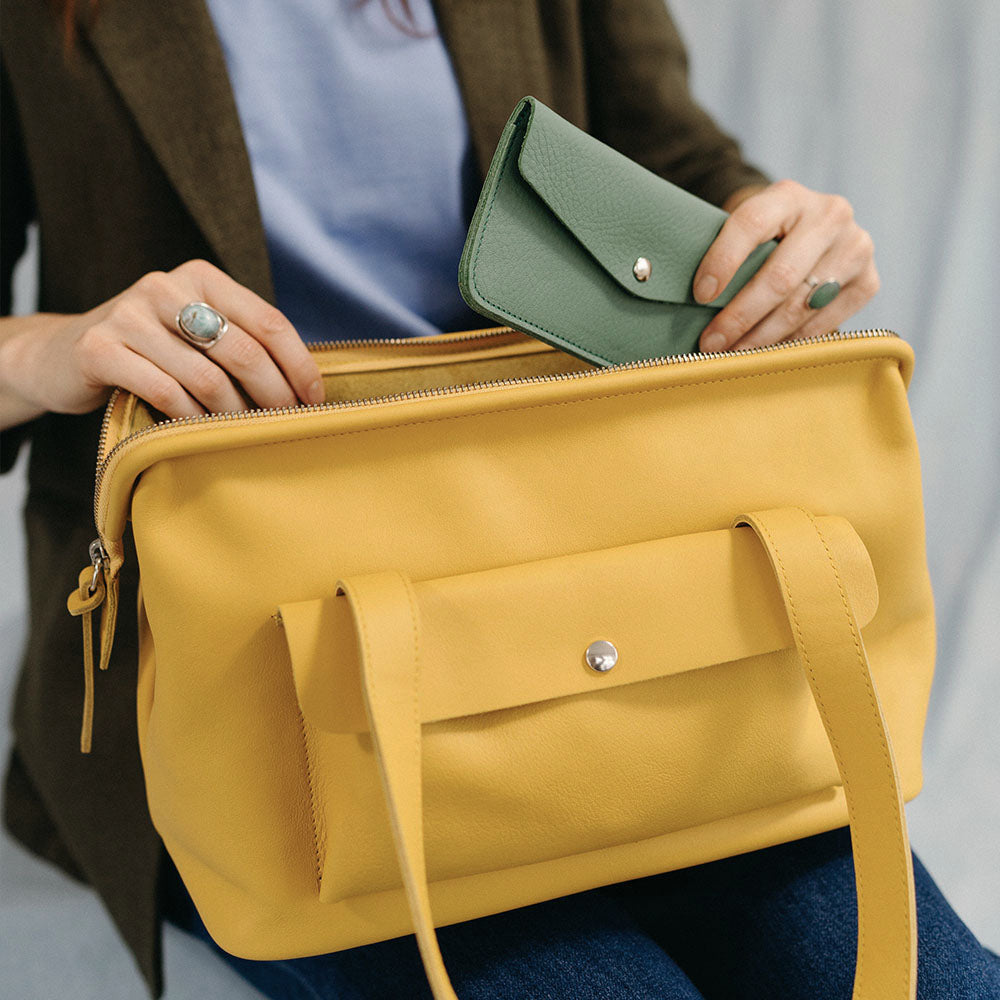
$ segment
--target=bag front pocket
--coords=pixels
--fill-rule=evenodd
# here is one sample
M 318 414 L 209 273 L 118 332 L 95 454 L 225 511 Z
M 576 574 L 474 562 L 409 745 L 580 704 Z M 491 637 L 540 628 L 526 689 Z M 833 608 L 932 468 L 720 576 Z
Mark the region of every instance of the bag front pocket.
M 412 690 L 376 690 L 392 714 L 419 713 L 419 736 L 412 750 L 421 773 L 428 881 L 521 867 L 659 836 L 809 795 L 839 783 L 837 767 L 793 645 L 791 629 L 767 556 L 748 528 L 734 528 L 649 541 L 425 581 L 396 580 L 401 611 L 375 600 L 353 607 L 345 593 L 280 606 L 304 720 L 321 868 L 320 896 L 327 903 L 398 887 L 400 878 L 365 698 L 362 671 L 369 644 L 413 662 Z M 848 598 L 861 627 L 874 617 L 878 599 L 873 570 L 863 544 L 847 520 L 817 518 L 841 569 Z M 617 660 L 603 671 L 588 665 L 587 650 L 600 641 L 612 643 Z

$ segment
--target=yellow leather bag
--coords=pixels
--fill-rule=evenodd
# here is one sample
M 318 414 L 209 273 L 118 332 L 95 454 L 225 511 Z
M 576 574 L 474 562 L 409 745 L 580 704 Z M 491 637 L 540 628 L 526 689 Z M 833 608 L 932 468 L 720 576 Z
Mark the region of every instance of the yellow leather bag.
M 139 737 L 152 817 L 208 928 L 223 948 L 251 959 L 276 959 L 334 951 L 415 931 L 436 999 L 453 998 L 433 927 L 787 841 L 851 822 L 861 920 L 855 998 L 902 1000 L 915 996 L 915 908 L 903 805 L 921 786 L 920 747 L 934 657 L 933 606 L 926 565 L 918 457 L 906 396 L 913 358 L 906 343 L 881 330 L 739 353 L 675 358 L 598 369 L 524 335 L 503 329 L 404 340 L 316 346 L 329 400 L 323 405 L 159 422 L 136 398 L 120 392 L 109 403 L 99 461 L 96 510 L 100 539 L 69 605 L 85 622 L 101 607 L 101 667 L 108 665 L 127 518 L 131 518 L 140 570 Z

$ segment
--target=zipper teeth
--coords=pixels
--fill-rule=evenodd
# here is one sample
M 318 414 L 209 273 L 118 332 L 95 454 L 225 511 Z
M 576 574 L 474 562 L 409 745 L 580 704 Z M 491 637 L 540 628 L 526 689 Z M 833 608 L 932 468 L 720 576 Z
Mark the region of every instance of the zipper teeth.
M 104 472 L 113 457 L 123 446 L 149 434 L 174 426 L 232 421 L 356 408 L 399 401 L 457 394 L 473 390 L 537 383 L 545 383 L 601 376 L 608 373 L 706 361 L 724 358 L 768 353 L 827 342 L 898 336 L 894 331 L 878 328 L 844 332 L 836 330 L 817 336 L 735 351 L 662 356 L 579 371 L 491 380 L 396 393 L 381 396 L 327 403 L 215 413 L 164 420 L 129 434 L 114 445 L 108 454 L 104 454 L 112 407 L 121 390 L 116 388 L 109 399 L 99 438 L 96 480 L 98 488 Z M 411 345 L 430 338 L 393 338 L 344 341 L 313 342 L 309 347 L 316 350 L 375 345 Z M 453 339 L 450 343 L 503 337 L 515 332 L 510 327 L 473 332 Z M 94 508 L 96 519 L 99 488 L 95 489 Z
M 427 336 L 404 338 L 366 338 L 343 340 L 313 341 L 306 345 L 310 351 L 317 352 L 348 348 L 369 347 L 384 345 L 419 345 L 438 340 L 438 335 L 425 335 Z M 123 390 L 115 386 L 107 402 L 99 434 L 97 453 L 97 476 L 99 477 L 106 458 L 105 452 L 113 407 Z M 510 327 L 500 327 L 468 332 L 451 338 L 446 344 L 464 343 L 489 338 L 508 336 L 518 332 Z M 203 418 L 179 418 L 169 421 L 162 421 L 154 426 L 160 427 L 169 423 L 192 422 Z M 254 413 L 292 412 L 290 407 L 282 410 L 255 410 Z M 124 440 L 137 436 L 144 431 L 128 435 Z M 218 414 L 204 415 L 209 418 L 219 416 Z M 334 404 L 315 404 L 319 407 Z
M 97 452 L 98 456 L 97 463 L 98 472 L 100 471 L 103 460 L 106 447 L 111 417 L 115 404 L 122 391 L 121 387 L 115 387 L 112 392 L 108 400 L 103 417 L 99 435 Z
M 398 338 L 373 338 L 346 340 L 312 341 L 305 345 L 312 351 L 321 351 L 342 348 L 349 348 L 388 345 L 419 345 L 431 342 L 439 342 L 440 334 Z M 451 344 L 510 335 L 519 332 L 510 327 L 501 327 L 468 332 L 452 336 L 447 342 L 441 342 L 441 346 L 450 346 Z

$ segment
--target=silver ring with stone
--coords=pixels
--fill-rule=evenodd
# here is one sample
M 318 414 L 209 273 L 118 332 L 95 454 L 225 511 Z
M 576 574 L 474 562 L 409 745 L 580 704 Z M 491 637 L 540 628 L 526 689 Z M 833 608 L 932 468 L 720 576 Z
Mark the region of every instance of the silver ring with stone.
M 229 328 L 228 320 L 218 311 L 204 302 L 190 302 L 177 313 L 176 324 L 179 335 L 189 343 L 202 350 L 206 350 L 218 342 Z
M 820 309 L 831 303 L 841 291 L 841 287 L 838 281 L 833 278 L 828 278 L 822 282 L 813 275 L 804 280 L 809 286 L 810 290 L 806 299 L 806 306 L 811 309 Z

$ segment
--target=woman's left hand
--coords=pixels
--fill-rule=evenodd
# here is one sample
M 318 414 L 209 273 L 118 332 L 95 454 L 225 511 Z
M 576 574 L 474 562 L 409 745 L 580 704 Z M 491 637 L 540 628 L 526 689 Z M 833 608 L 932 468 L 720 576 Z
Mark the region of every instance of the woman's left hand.
M 773 237 L 781 241 L 758 272 L 713 319 L 699 338 L 702 352 L 715 352 L 773 344 L 786 339 L 799 339 L 829 332 L 870 300 L 881 286 L 874 262 L 872 237 L 854 221 L 852 206 L 844 197 L 815 192 L 787 179 L 765 187 L 734 194 L 725 205 L 733 211 L 701 262 L 692 286 L 696 300 L 708 303 L 720 293 L 752 250 Z M 822 283 L 833 279 L 841 285 L 840 293 L 824 308 L 809 309 L 810 279 Z

